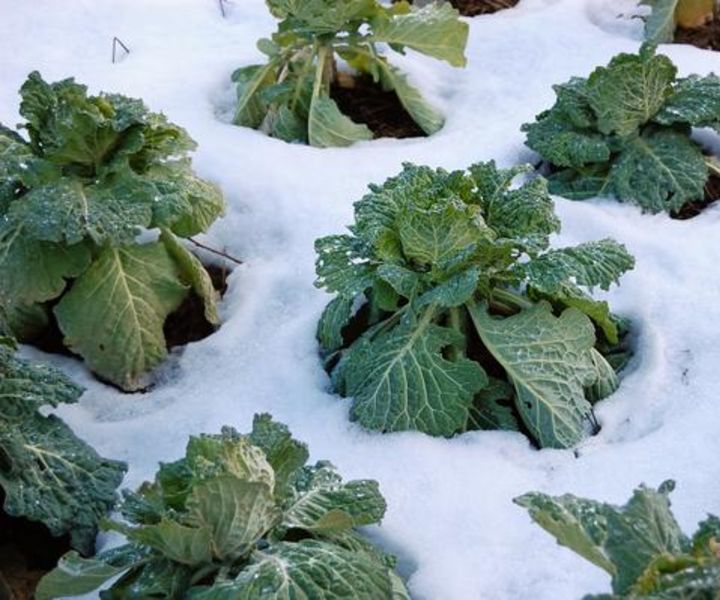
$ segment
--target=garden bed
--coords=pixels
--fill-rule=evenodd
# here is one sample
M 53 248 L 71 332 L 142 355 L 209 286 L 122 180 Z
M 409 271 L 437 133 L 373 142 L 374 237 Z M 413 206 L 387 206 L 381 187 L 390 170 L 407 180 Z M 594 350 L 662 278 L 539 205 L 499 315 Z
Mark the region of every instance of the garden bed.
M 333 392 L 318 355 L 316 323 L 332 295 L 315 287 L 316 238 L 346 233 L 357 201 L 374 185 L 398 174 L 405 161 L 453 170 L 493 158 L 504 168 L 532 158 L 519 127 L 552 104 L 552 86 L 575 76 L 584 77 L 619 53 L 638 49 L 643 23 L 631 22 L 625 31 L 607 31 L 593 21 L 599 0 L 522 1 L 507 18 L 465 19 L 471 29 L 467 68 L 458 70 L 409 50 L 395 62 L 447 118 L 437 135 L 358 143 L 346 148 L 312 148 L 296 143 L 282 143 L 244 127 L 218 122 L 210 106 L 234 69 L 261 61 L 256 40 L 270 37 L 277 26 L 262 0 L 225 2 L 225 20 L 216 4 L 184 0 L 171 11 L 165 3 L 129 0 L 119 4 L 16 3 L 4 18 L 7 35 L 0 36 L 0 122 L 19 123 L 17 90 L 36 67 L 51 81 L 75 75 L 94 92 L 117 90 L 140 99 L 186 129 L 199 144 L 194 165 L 197 175 L 220 186 L 228 203 L 226 213 L 208 232 L 207 242 L 247 261 L 222 300 L 223 327 L 174 356 L 166 378 L 143 394 L 128 395 L 94 380 L 81 362 L 24 347 L 24 357 L 54 363 L 88 388 L 76 405 L 65 405 L 58 412 L 73 430 L 102 454 L 130 464 L 123 487 L 134 489 L 157 472 L 157 465 L 184 456 L 189 434 L 217 433 L 224 424 L 249 432 L 255 412 L 269 412 L 310 446 L 313 458 L 331 459 L 348 479 L 376 479 L 389 507 L 381 525 L 365 529 L 379 547 L 398 556 L 398 569 L 414 597 L 447 600 L 478 598 L 551 600 L 580 598 L 610 592 L 610 577 L 554 544 L 511 499 L 532 490 L 622 503 L 642 481 L 654 489 L 668 477 L 678 480 L 672 506 L 687 533 L 708 513 L 720 513 L 720 445 L 717 391 L 720 387 L 717 285 L 720 261 L 717 204 L 684 221 L 642 214 L 638 208 L 609 199 L 577 203 L 557 196 L 553 199 L 563 232 L 551 236 L 554 248 L 609 238 L 624 242 L 637 261 L 618 286 L 592 293 L 632 320 L 634 357 L 617 392 L 593 407 L 601 430 L 573 450 L 537 450 L 521 432 L 474 431 L 446 439 L 413 432 L 378 434 L 348 421 L 352 401 Z M 717 54 L 668 44 L 660 48 L 688 73 L 708 74 L 718 69 Z M 120 64 L 110 63 L 110 37 L 116 34 L 131 51 Z M 205 334 L 199 320 L 182 335 L 187 341 Z M 99 538 L 99 550 L 118 543 L 115 534 Z M 717 197 L 718 180 L 712 178 L 707 200 Z

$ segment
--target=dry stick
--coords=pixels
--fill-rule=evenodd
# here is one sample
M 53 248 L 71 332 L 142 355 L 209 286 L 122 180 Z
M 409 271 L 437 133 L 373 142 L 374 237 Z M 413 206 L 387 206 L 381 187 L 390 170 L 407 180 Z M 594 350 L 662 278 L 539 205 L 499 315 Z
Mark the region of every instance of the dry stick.
M 124 49 L 127 54 L 130 54 L 130 50 L 118 37 L 113 37 L 112 50 L 112 63 L 115 64 L 116 62 L 116 49 L 118 44 Z
M 188 238 L 191 243 L 200 248 L 207 251 L 222 257 L 235 263 L 235 264 L 242 265 L 243 261 L 239 260 L 224 252 L 210 247 L 203 244 L 199 242 L 192 238 Z

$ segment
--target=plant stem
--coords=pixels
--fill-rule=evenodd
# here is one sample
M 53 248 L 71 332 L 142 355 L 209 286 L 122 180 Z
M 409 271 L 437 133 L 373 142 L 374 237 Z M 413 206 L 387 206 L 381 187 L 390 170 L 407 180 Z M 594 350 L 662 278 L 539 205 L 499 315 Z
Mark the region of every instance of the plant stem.
M 716 176 L 720 176 L 720 162 L 715 156 L 706 158 L 705 163 L 709 170 Z
M 322 45 L 317 52 L 317 61 L 313 91 L 313 98 L 317 98 L 319 96 L 320 90 L 323 84 L 323 80 L 325 72 L 325 63 L 327 59 L 328 51 L 328 46 Z
M 213 248 L 203 244 L 199 242 L 192 238 L 188 238 L 191 243 L 198 247 L 211 253 L 215 254 L 224 258 L 239 265 L 243 264 L 244 262 L 222 251 Z
M 501 304 L 513 306 L 521 310 L 530 308 L 535 305 L 529 300 L 519 295 L 508 290 L 494 288 L 492 292 L 492 299 L 497 301 Z
M 464 311 L 462 306 L 460 307 L 451 307 L 449 310 L 449 326 L 460 335 L 457 342 L 452 345 L 449 350 L 449 353 L 452 360 L 458 360 L 463 357 L 466 349 L 466 324 Z

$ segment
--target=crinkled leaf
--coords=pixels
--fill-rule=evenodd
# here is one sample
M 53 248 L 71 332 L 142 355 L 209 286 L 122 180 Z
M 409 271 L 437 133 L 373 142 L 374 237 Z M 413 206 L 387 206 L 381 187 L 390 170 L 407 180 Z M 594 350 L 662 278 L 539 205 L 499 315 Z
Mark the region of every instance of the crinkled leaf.
M 162 600 L 178 600 L 184 597 L 190 587 L 194 569 L 186 565 L 156 555 L 137 567 L 129 570 L 116 581 L 107 592 L 101 592 L 101 598 L 130 598 Z
M 603 504 L 591 500 L 587 500 L 570 495 L 552 497 L 542 493 L 532 492 L 514 499 L 515 503 L 527 509 L 532 519 L 544 529 L 554 536 L 559 544 L 569 548 L 584 558 L 612 575 L 616 573 L 617 569 L 604 546 L 607 540 L 607 521 Z
M 210 547 L 215 558 L 222 561 L 232 561 L 247 555 L 263 535 L 272 528 L 281 516 L 274 503 L 271 488 L 264 483 L 244 480 L 233 476 L 226 475 L 200 483 L 194 487 L 187 503 L 189 518 L 196 528 L 210 532 Z M 207 562 L 206 558 L 200 562 Z
M 490 377 L 488 385 L 479 391 L 475 397 L 468 421 L 470 428 L 475 429 L 519 431 L 520 427 L 512 408 L 513 396 L 513 386 L 504 380 Z
M 102 586 L 105 582 L 126 570 L 135 566 L 146 559 L 145 555 L 129 544 L 120 547 L 105 551 L 92 558 L 84 558 L 72 551 L 60 558 L 57 567 L 51 571 L 41 579 L 35 592 L 35 600 L 51 600 L 55 598 L 88 594 Z
M 177 308 L 187 293 L 187 288 L 179 282 L 177 268 L 162 244 L 152 243 L 139 246 L 106 247 L 86 272 L 76 280 L 71 289 L 54 309 L 67 346 L 82 356 L 90 368 L 102 377 L 129 391 L 141 387 L 140 377 L 159 364 L 167 353 L 162 327 L 166 317 Z
M 160 238 L 168 252 L 177 265 L 182 282 L 193 289 L 194 293 L 202 300 L 204 308 L 204 316 L 207 322 L 215 326 L 219 325 L 220 319 L 217 309 L 219 296 L 207 271 L 198 258 L 187 249 L 171 232 L 164 230 Z
M 348 324 L 353 314 L 354 299 L 351 297 L 341 296 L 337 296 L 325 307 L 318 323 L 317 332 L 317 337 L 321 347 L 326 352 L 332 352 L 342 347 L 344 344 L 342 333 L 343 328 Z
M 309 29 L 315 34 L 334 33 L 346 27 L 351 21 L 365 17 L 375 11 L 375 2 L 371 0 L 346 0 L 339 2 L 332 0 L 268 0 L 268 5 L 272 13 L 278 18 L 288 18 L 299 21 L 302 29 Z
M 314 468 L 308 468 L 308 480 L 296 498 L 284 513 L 281 526 L 285 528 L 299 528 L 318 533 L 333 533 L 379 522 L 385 514 L 386 503 L 379 491 L 377 482 L 369 480 L 361 480 L 342 483 L 333 477 L 325 477 L 323 471 L 328 468 L 335 472 L 331 465 L 320 464 Z
M 469 206 L 458 200 L 449 200 L 445 202 L 440 201 L 427 210 L 412 204 L 400 212 L 397 227 L 404 255 L 420 264 L 437 267 L 452 260 L 456 256 L 483 239 L 491 236 L 491 232 L 485 224 L 478 207 Z
M 386 567 L 363 555 L 350 552 L 330 543 L 316 540 L 303 540 L 297 543 L 283 542 L 271 545 L 264 550 L 253 553 L 249 565 L 233 580 L 205 588 L 195 588 L 190 596 L 192 600 L 282 600 L 290 598 L 311 598 L 319 600 L 332 600 L 339 598 L 350 600 L 375 600 L 392 597 L 393 586 Z
M 183 462 L 190 469 L 194 482 L 213 479 L 227 475 L 245 481 L 264 484 L 272 493 L 275 482 L 273 469 L 261 448 L 256 447 L 246 436 L 239 435 L 233 428 L 224 427 L 220 435 L 209 435 L 191 436 L 186 449 L 186 457 Z
M 142 228 L 151 225 L 154 188 L 146 181 L 127 172 L 111 177 L 94 185 L 84 185 L 79 179 L 67 178 L 33 189 L 12 205 L 9 211 L 10 217 L 23 224 L 28 235 L 37 240 L 74 245 L 88 238 L 98 245 L 107 240 L 116 244 L 131 243 Z
M 2 344 L 0 348 L 0 417 L 5 424 L 21 422 L 31 412 L 36 411 L 44 406 L 56 407 L 61 404 L 76 402 L 83 390 L 60 371 L 43 363 L 29 362 L 14 358 L 14 348 Z
M 421 307 L 432 304 L 443 307 L 453 307 L 460 306 L 472 297 L 476 289 L 480 275 L 480 268 L 473 266 L 450 277 L 435 287 L 422 294 L 418 299 L 417 306 Z
M 564 169 L 551 174 L 548 179 L 549 190 L 552 194 L 556 194 L 572 200 L 583 200 L 601 196 L 610 196 L 615 194 L 610 167 L 606 164 L 599 164 L 573 169 Z
M 88 247 L 83 244 L 68 246 L 34 240 L 29 236 L 23 223 L 8 221 L 0 224 L 0 305 L 9 306 L 19 303 L 30 304 L 51 300 L 60 295 L 65 288 L 67 279 L 81 275 L 87 268 L 91 259 Z
M 186 526 L 164 517 L 160 523 L 137 528 L 110 526 L 117 529 L 132 541 L 157 550 L 172 561 L 191 566 L 201 565 L 212 560 L 212 533 L 209 527 Z
M 704 198 L 704 187 L 708 172 L 703 155 L 699 148 L 686 134 L 669 129 L 645 133 L 629 142 L 613 166 L 611 173 L 613 189 L 620 199 L 635 203 L 645 210 L 655 213 L 663 211 L 677 211 L 688 201 Z
M 366 125 L 355 123 L 341 112 L 334 100 L 324 95 L 320 95 L 313 98 L 308 119 L 308 138 L 310 145 L 321 148 L 328 147 L 339 147 L 348 146 L 358 141 L 373 139 L 373 134 Z
M 217 186 L 196 176 L 192 171 L 190 159 L 181 159 L 154 166 L 145 173 L 145 180 L 153 185 L 152 219 L 149 227 L 167 228 L 180 237 L 190 237 L 207 230 L 214 221 L 224 214 L 225 205 L 221 191 Z
M 459 12 L 449 3 L 433 3 L 406 13 L 389 18 L 379 18 L 373 24 L 373 36 L 375 40 L 398 46 L 405 46 L 422 53 L 446 61 L 455 67 L 463 67 L 466 63 L 464 52 L 469 32 L 469 24 L 459 19 Z
M 368 428 L 383 431 L 417 430 L 434 435 L 451 435 L 464 426 L 475 393 L 487 384 L 487 377 L 479 364 L 464 358 L 453 361 L 445 359 L 441 350 L 458 341 L 458 333 L 431 323 L 432 309 L 427 309 L 416 322 L 407 322 L 372 340 L 362 339 L 357 342 L 344 373 L 347 395 L 353 396 L 352 417 Z
M 483 306 L 469 304 L 469 310 L 477 331 L 488 350 L 503 367 L 515 388 L 517 408 L 526 426 L 542 447 L 568 448 L 578 443 L 587 435 L 591 408 L 584 395 L 584 389 L 593 384 L 597 376 L 591 353 L 595 340 L 594 326 L 585 315 L 576 309 L 566 309 L 559 318 L 554 316 L 547 304 L 541 303 L 514 316 L 500 319 L 491 317 Z
M 635 133 L 639 127 L 652 119 L 672 93 L 672 86 L 677 70 L 668 57 L 654 54 L 654 47 L 645 45 L 639 54 L 620 54 L 613 58 L 607 67 L 599 67 L 588 78 L 588 99 L 597 117 L 597 127 L 604 134 L 615 133 L 622 137 Z
M 373 284 L 374 279 L 372 269 L 362 257 L 357 240 L 348 235 L 335 235 L 318 239 L 315 243 L 315 249 L 318 255 L 316 260 L 317 286 L 325 288 L 328 292 L 336 292 L 345 296 L 352 297 L 363 292 Z
M 711 126 L 716 128 L 720 128 L 720 77 L 713 74 L 703 77 L 693 75 L 678 81 L 671 96 L 653 120 L 664 125 L 672 125 L 678 123 L 699 127 Z
M 525 247 L 536 251 L 547 247 L 550 234 L 560 231 L 560 223 L 554 212 L 554 204 L 548 193 L 547 182 L 542 178 L 537 178 L 519 188 L 509 191 L 493 201 L 485 203 L 485 222 L 496 232 L 499 237 L 517 240 Z
M 50 393 L 68 393 L 57 388 L 71 384 L 63 381 L 58 373 L 31 368 L 25 372 L 39 382 L 37 386 L 21 380 L 17 381 L 18 373 L 10 373 L 11 380 L 3 381 L 0 397 L 6 402 L 10 398 L 15 407 L 10 409 L 11 415 L 3 414 L 3 420 L 0 424 L 0 453 L 3 457 L 4 466 L 0 473 L 0 483 L 5 495 L 4 510 L 7 514 L 43 523 L 56 536 L 70 534 L 73 547 L 86 554 L 92 552 L 99 521 L 114 504 L 116 488 L 122 480 L 126 467 L 123 463 L 102 458 L 89 446 L 75 436 L 71 429 L 55 416 L 42 416 L 32 400 L 32 393 L 43 393 L 54 385 L 56 389 Z M 23 414 L 18 394 L 30 392 Z M 47 402 L 63 401 L 63 397 L 48 396 Z
M 273 421 L 271 416 L 267 414 L 259 414 L 254 417 L 252 432 L 247 436 L 250 442 L 263 451 L 274 472 L 275 482 L 275 496 L 282 499 L 289 494 L 289 486 L 294 475 L 307 461 L 309 454 L 305 444 L 294 439 L 286 425 Z
M 635 266 L 634 258 L 627 252 L 625 246 L 611 239 L 605 239 L 599 241 L 587 242 L 577 246 L 548 251 L 542 255 L 520 265 L 529 285 L 543 293 L 551 295 L 558 293 L 569 282 L 585 287 L 592 288 L 597 286 L 606 291 L 614 283 L 618 283 L 619 278 L 626 272 Z
M 533 519 L 556 538 L 559 544 L 566 546 L 611 574 L 613 578 L 613 591 L 618 594 L 626 593 L 655 557 L 664 554 L 680 554 L 688 548 L 688 541 L 682 533 L 670 510 L 668 495 L 674 486 L 674 482 L 665 482 L 658 491 L 642 486 L 635 491 L 632 498 L 625 506 L 621 507 L 567 495 L 559 497 L 552 497 L 538 493 L 527 494 L 514 501 L 528 509 Z
M 523 125 L 523 131 L 527 132 L 527 145 L 538 153 L 546 160 L 557 166 L 566 167 L 579 167 L 592 163 L 600 163 L 608 161 L 611 155 L 611 148 L 604 137 L 590 129 L 579 129 L 562 116 L 550 111 L 533 123 Z

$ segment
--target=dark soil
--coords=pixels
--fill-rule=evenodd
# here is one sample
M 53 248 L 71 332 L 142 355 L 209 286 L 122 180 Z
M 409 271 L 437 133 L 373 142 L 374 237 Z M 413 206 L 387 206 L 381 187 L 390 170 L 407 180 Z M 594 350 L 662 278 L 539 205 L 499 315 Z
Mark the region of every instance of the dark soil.
M 0 509 L 0 600 L 31 600 L 38 582 L 43 575 L 55 567 L 59 558 L 70 549 L 69 536 L 53 537 L 44 525 L 21 518 L 11 517 Z M 0 489 L 0 507 L 4 501 L 4 494 Z
M 703 200 L 686 203 L 680 210 L 670 214 L 671 218 L 682 220 L 686 220 L 697 216 L 710 205 L 720 199 L 720 177 L 716 175 L 711 175 L 705 185 L 705 195 Z
M 519 0 L 450 0 L 451 4 L 464 16 L 471 17 L 479 15 L 493 13 L 505 9 L 513 7 L 518 4 Z
M 716 50 L 720 50 L 720 13 L 712 21 L 701 27 L 689 29 L 682 28 L 678 28 L 675 33 L 675 43 L 686 44 L 690 44 L 702 49 Z
M 168 349 L 204 339 L 209 336 L 215 331 L 215 327 L 205 319 L 203 301 L 194 293 L 190 293 L 178 309 L 168 316 L 163 328 Z M 229 274 L 227 268 L 214 265 L 204 265 L 215 288 L 222 297 L 227 289 L 227 278 Z
M 402 105 L 395 91 L 385 91 L 368 76 L 353 77 L 344 73 L 331 87 L 330 95 L 337 104 L 341 112 L 357 123 L 365 124 L 373 133 L 375 138 L 387 137 L 398 138 L 423 137 L 427 135 L 412 118 Z

